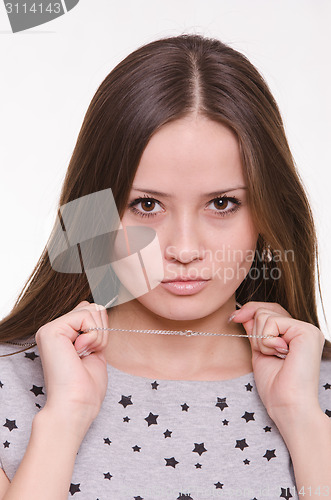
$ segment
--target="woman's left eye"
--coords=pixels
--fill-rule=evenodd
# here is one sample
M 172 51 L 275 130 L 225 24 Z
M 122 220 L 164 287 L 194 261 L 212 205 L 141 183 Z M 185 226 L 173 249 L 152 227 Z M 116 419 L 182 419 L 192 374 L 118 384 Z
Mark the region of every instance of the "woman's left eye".
M 217 215 L 221 216 L 225 216 L 231 213 L 233 213 L 237 211 L 240 207 L 241 203 L 239 199 L 235 197 L 233 197 L 222 196 L 216 198 L 210 201 L 208 206 L 211 205 L 213 206 L 212 211 L 216 212 Z M 229 209 L 229 205 L 230 203 L 230 207 Z

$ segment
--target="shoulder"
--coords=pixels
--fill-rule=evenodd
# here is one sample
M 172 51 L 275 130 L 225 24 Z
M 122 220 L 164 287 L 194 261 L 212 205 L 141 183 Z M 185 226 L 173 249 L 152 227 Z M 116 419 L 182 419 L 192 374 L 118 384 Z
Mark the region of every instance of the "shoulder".
M 37 402 L 38 396 L 43 396 L 45 393 L 44 385 L 45 386 L 41 361 L 37 346 L 23 352 L 15 353 L 23 347 L 7 343 L 0 343 L 0 378 L 0 397 L 2 404 L 9 404 L 18 400 L 18 397 L 34 401 L 34 397 Z M 7 355 L 14 353 L 13 355 Z
M 320 368 L 319 391 L 319 400 L 322 410 L 331 418 L 331 359 L 322 359 Z

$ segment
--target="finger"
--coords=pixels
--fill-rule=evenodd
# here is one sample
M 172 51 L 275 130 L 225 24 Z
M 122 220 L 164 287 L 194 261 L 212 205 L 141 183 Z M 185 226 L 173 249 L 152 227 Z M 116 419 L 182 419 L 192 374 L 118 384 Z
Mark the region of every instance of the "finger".
M 108 342 L 108 332 L 104 329 L 108 328 L 108 317 L 106 309 L 103 305 L 93 303 L 89 305 L 89 309 L 94 319 L 96 329 L 93 329 L 88 332 L 81 334 L 80 338 L 76 340 L 75 347 L 80 357 L 86 356 L 93 352 L 97 352 L 103 350 L 106 346 Z M 89 328 L 93 328 L 92 324 Z
M 250 301 L 243 305 L 240 309 L 233 312 L 230 316 L 229 321 L 239 322 L 246 322 L 253 318 L 258 310 L 266 310 L 273 313 L 282 315 L 286 317 L 291 317 L 291 315 L 281 306 L 277 303 L 262 302 L 254 301 Z

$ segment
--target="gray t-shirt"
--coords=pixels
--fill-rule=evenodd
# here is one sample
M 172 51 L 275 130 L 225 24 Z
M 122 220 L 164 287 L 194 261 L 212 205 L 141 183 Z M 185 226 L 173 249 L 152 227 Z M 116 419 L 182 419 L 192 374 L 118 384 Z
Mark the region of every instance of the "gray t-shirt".
M 108 364 L 109 379 L 107 393 L 98 416 L 91 425 L 79 449 L 67 498 L 94 500 L 235 500 L 298 499 L 290 456 L 276 425 L 269 417 L 258 395 L 253 373 L 223 381 L 197 381 L 155 380 L 125 373 Z M 22 353 L 0 359 L 0 464 L 11 481 L 24 455 L 30 435 L 33 417 L 46 403 L 46 393 L 40 356 L 37 347 Z M 322 361 L 319 388 L 320 408 L 331 417 L 331 361 Z M 20 347 L 0 343 L 0 355 L 12 352 Z

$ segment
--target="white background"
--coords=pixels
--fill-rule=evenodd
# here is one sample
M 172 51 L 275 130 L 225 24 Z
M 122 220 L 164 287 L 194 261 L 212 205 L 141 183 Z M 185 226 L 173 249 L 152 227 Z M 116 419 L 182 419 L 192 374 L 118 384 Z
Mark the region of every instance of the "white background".
M 331 251 L 329 206 L 331 107 L 330 87 L 331 2 L 327 0 L 171 0 L 164 1 L 152 0 L 117 2 L 109 0 L 80 0 L 79 4 L 65 15 L 51 22 L 23 32 L 12 34 L 3 2 L 0 6 L 0 194 L 1 259 L 0 318 L 8 313 L 21 289 L 34 267 L 45 245 L 54 221 L 61 185 L 87 108 L 101 81 L 125 56 L 143 44 L 161 37 L 191 32 L 218 38 L 244 53 L 265 77 L 280 107 L 291 148 L 299 171 L 308 192 L 316 222 L 319 240 L 322 293 L 327 319 L 331 319 L 331 263 L 329 257 Z M 319 311 L 323 332 L 329 336 L 319 305 Z

